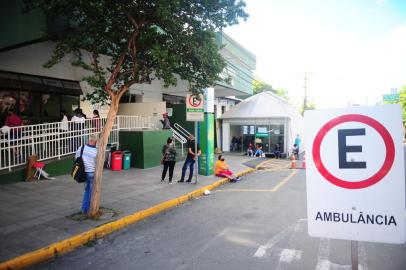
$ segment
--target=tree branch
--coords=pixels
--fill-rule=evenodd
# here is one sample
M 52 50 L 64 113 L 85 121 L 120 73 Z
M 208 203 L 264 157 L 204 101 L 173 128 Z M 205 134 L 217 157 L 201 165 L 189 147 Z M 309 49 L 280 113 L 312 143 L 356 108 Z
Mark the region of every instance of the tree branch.
M 126 10 L 124 11 L 126 15 L 136 30 L 139 30 L 139 25 L 130 13 Z
M 113 94 L 111 89 L 112 85 L 116 82 L 116 79 L 120 71 L 122 65 L 124 61 L 127 52 L 125 49 L 120 55 L 120 56 L 117 62 L 109 79 L 105 87 L 105 91 L 109 93 L 110 97 Z
M 100 68 L 98 64 L 98 57 L 99 57 L 98 53 L 94 52 L 93 51 L 92 56 L 93 61 L 92 63 L 97 73 L 100 73 Z

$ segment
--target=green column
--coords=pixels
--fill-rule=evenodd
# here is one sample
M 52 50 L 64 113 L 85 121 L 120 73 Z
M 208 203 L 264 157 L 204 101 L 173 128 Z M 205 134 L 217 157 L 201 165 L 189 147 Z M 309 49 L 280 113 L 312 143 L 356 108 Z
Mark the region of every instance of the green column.
M 199 174 L 207 176 L 214 173 L 214 113 L 205 113 L 205 117 L 204 122 L 199 122 L 198 132 L 199 136 L 199 143 L 201 150 L 201 155 L 199 159 Z

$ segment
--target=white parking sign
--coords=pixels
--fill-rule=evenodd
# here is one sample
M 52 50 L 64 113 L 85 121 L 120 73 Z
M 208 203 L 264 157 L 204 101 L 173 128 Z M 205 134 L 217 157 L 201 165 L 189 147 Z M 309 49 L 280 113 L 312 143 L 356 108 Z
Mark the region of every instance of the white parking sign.
M 306 152 L 308 164 L 306 174 L 307 192 L 308 226 L 309 235 L 319 237 L 389 243 L 405 243 L 405 191 L 404 154 L 402 120 L 402 108 L 398 105 L 385 105 L 373 107 L 358 107 L 329 110 L 317 110 L 305 112 L 305 128 Z
M 199 99 L 196 95 L 188 94 L 186 98 L 186 121 L 204 121 L 204 99 L 203 95 L 199 95 Z

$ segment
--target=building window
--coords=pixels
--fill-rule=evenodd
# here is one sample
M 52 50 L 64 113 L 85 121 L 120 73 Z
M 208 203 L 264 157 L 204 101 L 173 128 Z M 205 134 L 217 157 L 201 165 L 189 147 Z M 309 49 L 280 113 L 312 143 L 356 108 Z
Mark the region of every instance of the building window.
M 137 96 L 138 96 L 140 95 L 131 94 L 127 92 L 126 94 L 121 97 L 120 102 L 121 103 L 137 103 Z
M 13 109 L 21 116 L 25 124 L 33 124 L 58 121 L 60 111 L 65 110 L 68 115 L 72 113 L 73 109 L 78 107 L 80 99 L 81 89 L 78 82 L 44 77 L 0 71 L 0 126 L 4 125 L 8 110 Z
M 177 96 L 165 94 L 163 94 L 162 97 L 163 101 L 167 102 L 169 104 L 185 104 L 186 102 L 186 98 L 181 96 Z

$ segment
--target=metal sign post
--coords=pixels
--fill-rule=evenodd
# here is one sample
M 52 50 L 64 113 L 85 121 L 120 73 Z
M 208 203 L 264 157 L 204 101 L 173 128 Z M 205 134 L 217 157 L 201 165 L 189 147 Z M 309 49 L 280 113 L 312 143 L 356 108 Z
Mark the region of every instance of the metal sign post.
M 196 120 L 194 123 L 195 127 L 194 126 L 195 132 L 195 165 L 194 163 L 195 169 L 195 180 L 194 184 L 197 184 L 198 180 L 198 156 L 197 141 L 197 137 L 198 127 L 197 129 L 198 124 Z
M 188 94 L 186 98 L 186 121 L 189 121 L 194 122 L 194 126 L 195 148 L 195 162 L 194 166 L 195 174 L 195 181 L 194 183 L 196 184 L 198 180 L 197 178 L 198 172 L 197 139 L 198 128 L 197 127 L 199 121 L 204 121 L 204 98 L 202 94 L 198 97 L 194 96 L 196 95 Z
M 351 254 L 352 270 L 358 270 L 358 241 L 351 240 Z

